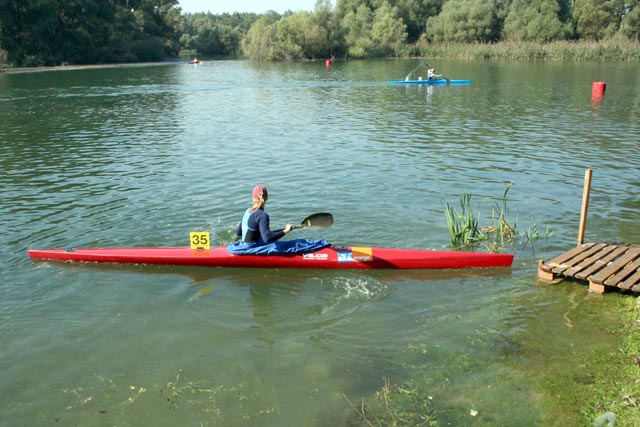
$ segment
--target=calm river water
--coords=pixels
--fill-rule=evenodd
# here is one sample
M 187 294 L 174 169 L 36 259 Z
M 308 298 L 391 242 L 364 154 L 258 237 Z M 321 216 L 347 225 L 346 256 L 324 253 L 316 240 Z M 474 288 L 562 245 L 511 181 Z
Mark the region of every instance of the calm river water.
M 587 350 L 616 348 L 609 335 L 594 332 L 618 294 L 590 297 L 582 284 L 548 286 L 536 283 L 537 260 L 551 258 L 575 245 L 585 168 L 594 169 L 586 241 L 640 242 L 640 74 L 637 64 L 440 62 L 435 65 L 450 78 L 473 79 L 473 85 L 427 88 L 386 85 L 386 80 L 401 79 L 420 62 L 416 60 L 337 62 L 327 70 L 323 62 L 266 64 L 232 61 L 0 75 L 0 225 L 1 426 L 69 425 L 96 426 L 333 426 L 366 424 L 350 406 L 376 405 L 376 392 L 403 388 L 427 397 L 441 425 L 529 426 L 555 419 L 534 377 L 554 364 L 578 371 L 575 361 Z M 538 226 L 540 238 L 532 247 L 521 240 L 511 249 L 516 255 L 513 268 L 463 271 L 347 272 L 92 266 L 30 262 L 27 248 L 187 245 L 189 231 L 209 230 L 221 245 L 230 241 L 255 184 L 265 184 L 271 192 L 268 208 L 274 226 L 298 222 L 313 212 L 333 212 L 336 222 L 330 230 L 291 233 L 293 237 L 325 238 L 335 244 L 442 249 L 450 245 L 443 207 L 469 192 L 485 226 L 509 183 L 509 216 L 522 231 Z M 591 99 L 591 83 L 606 80 L 607 90 L 600 103 Z M 569 417 L 581 408 L 566 408 Z

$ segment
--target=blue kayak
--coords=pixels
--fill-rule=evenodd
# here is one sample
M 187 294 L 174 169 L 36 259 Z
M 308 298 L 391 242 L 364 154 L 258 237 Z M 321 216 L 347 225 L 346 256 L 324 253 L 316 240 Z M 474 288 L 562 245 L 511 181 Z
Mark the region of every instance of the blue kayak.
M 456 79 L 434 79 L 432 80 L 420 79 L 418 80 L 396 80 L 388 81 L 387 84 L 392 85 L 440 85 L 446 85 L 450 84 L 453 85 L 467 85 L 472 83 L 472 80 Z

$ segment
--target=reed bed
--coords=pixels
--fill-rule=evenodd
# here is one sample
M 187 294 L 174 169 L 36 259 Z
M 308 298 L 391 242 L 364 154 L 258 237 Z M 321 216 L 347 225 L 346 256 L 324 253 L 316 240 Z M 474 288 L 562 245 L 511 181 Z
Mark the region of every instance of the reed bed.
M 640 61 L 640 42 L 610 40 L 597 42 L 591 41 L 560 41 L 544 44 L 529 42 L 502 42 L 491 44 L 478 44 L 440 43 L 436 44 L 420 43 L 410 46 L 405 46 L 399 49 L 398 56 L 413 56 L 435 58 L 452 58 L 470 60 L 512 60 L 535 61 L 623 61 L 627 62 Z
M 473 249 L 481 244 L 489 251 L 496 252 L 520 242 L 524 243 L 524 246 L 533 246 L 540 236 L 538 226 L 535 222 L 525 230 L 519 230 L 517 224 L 518 218 L 510 219 L 508 204 L 508 194 L 512 184 L 508 184 L 500 202 L 496 202 L 492 210 L 490 225 L 481 227 L 481 213 L 475 214 L 471 201 L 473 195 L 466 193 L 461 197 L 459 203 L 460 210 L 448 203 L 445 204 L 445 216 L 450 235 L 452 247 L 454 249 Z M 544 237 L 548 238 L 554 233 L 547 227 Z

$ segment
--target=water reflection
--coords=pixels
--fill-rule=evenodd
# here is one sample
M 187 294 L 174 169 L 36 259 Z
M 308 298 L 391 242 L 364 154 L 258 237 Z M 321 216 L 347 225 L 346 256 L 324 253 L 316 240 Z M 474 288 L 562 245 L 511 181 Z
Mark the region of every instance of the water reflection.
M 599 114 L 599 108 L 597 108 L 603 103 L 604 97 L 602 96 L 592 96 L 591 101 L 592 109 L 592 113 L 595 114 Z
M 33 265 L 40 265 L 44 268 L 87 269 L 106 272 L 125 272 L 146 275 L 180 275 L 188 278 L 193 285 L 201 285 L 211 281 L 221 280 L 230 281 L 238 281 L 244 285 L 253 287 L 268 286 L 273 283 L 286 284 L 292 286 L 291 290 L 296 289 L 304 289 L 303 284 L 311 280 L 335 281 L 346 280 L 350 278 L 362 278 L 386 284 L 401 284 L 406 281 L 426 282 L 465 279 L 471 279 L 494 278 L 498 280 L 503 280 L 512 276 L 512 268 L 439 269 L 409 269 L 343 270 L 289 269 L 280 269 L 258 268 L 253 269 L 239 268 L 218 268 L 160 265 L 92 263 L 77 263 L 59 262 L 47 260 L 32 260 Z

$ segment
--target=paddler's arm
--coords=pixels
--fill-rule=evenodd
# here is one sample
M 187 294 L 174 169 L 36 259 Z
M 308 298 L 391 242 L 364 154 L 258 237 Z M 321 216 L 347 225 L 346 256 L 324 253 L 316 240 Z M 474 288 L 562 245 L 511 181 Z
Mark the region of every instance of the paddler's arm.
M 293 229 L 293 225 L 292 224 L 287 224 L 283 229 L 277 230 L 275 231 L 277 232 L 283 232 L 285 235 L 289 233 Z
M 270 220 L 268 214 L 262 210 L 259 210 L 254 213 L 254 217 L 258 224 L 260 232 L 261 239 L 266 243 L 270 243 L 278 240 L 286 234 L 284 229 L 273 231 L 270 228 Z

